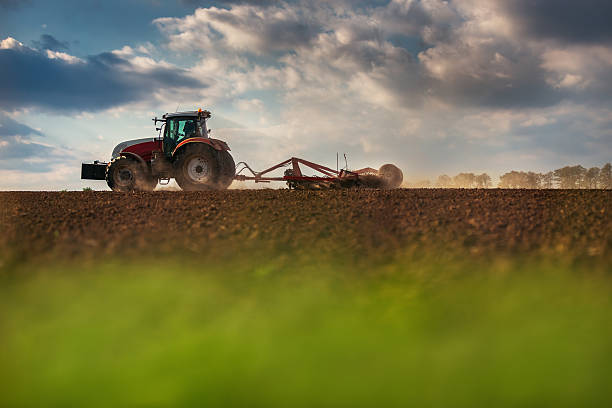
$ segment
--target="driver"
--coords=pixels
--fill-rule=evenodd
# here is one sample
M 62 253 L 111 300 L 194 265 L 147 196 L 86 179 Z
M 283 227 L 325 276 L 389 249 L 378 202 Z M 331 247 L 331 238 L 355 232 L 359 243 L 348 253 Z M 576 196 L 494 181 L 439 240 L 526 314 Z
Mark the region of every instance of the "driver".
M 187 121 L 184 126 L 184 130 L 185 138 L 189 138 L 195 135 L 195 125 L 194 121 Z

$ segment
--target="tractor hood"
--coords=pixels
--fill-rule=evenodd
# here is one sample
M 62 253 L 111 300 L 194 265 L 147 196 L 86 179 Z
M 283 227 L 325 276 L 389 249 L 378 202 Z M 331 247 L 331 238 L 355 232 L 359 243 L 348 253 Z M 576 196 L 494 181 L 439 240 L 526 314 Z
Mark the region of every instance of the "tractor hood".
M 111 160 L 119 156 L 119 153 L 128 147 L 134 145 L 147 142 L 155 141 L 157 139 L 151 138 L 143 138 L 141 139 L 137 139 L 126 141 L 120 143 L 116 146 L 115 147 L 112 152 Z

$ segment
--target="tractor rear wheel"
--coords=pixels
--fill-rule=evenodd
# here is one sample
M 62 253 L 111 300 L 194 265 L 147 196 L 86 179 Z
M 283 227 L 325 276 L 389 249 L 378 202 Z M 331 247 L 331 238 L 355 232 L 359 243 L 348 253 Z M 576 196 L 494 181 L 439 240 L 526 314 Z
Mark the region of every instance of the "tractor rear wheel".
M 176 154 L 174 162 L 174 176 L 177 183 L 183 190 L 190 191 L 198 191 L 216 189 L 219 181 L 221 170 L 221 166 L 213 148 L 203 143 L 190 143 L 185 146 Z
M 384 187 L 388 189 L 394 189 L 400 187 L 403 180 L 403 174 L 401 170 L 396 166 L 392 164 L 385 164 L 378 169 L 379 176 L 383 179 L 384 183 Z
M 228 188 L 233 181 L 235 176 L 235 171 L 236 167 L 233 159 L 229 152 L 223 150 L 221 151 L 216 151 L 219 163 L 220 163 L 220 174 L 217 186 L 218 189 L 224 189 Z
M 109 187 L 114 191 L 128 192 L 133 191 L 152 191 L 157 184 L 157 181 L 143 169 L 142 165 L 135 160 L 125 156 L 119 156 L 111 161 L 107 166 L 105 178 Z

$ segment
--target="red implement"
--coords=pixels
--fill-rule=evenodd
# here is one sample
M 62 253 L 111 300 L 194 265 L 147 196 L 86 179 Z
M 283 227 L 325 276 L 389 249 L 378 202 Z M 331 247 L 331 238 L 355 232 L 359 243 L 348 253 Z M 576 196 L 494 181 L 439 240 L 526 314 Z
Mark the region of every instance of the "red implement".
M 256 172 L 245 162 L 239 162 L 236 167 L 236 175 L 234 179 L 238 181 L 251 181 L 260 182 L 283 181 L 287 182 L 289 188 L 300 188 L 311 189 L 334 188 L 366 187 L 377 188 L 396 188 L 400 186 L 403 178 L 401 170 L 395 166 L 387 164 L 380 168 L 388 170 L 384 172 L 369 167 L 353 171 L 343 169 L 338 171 L 300 158 L 293 157 L 262 171 Z M 307 176 L 303 174 L 300 164 L 315 171 L 318 175 Z M 268 176 L 271 172 L 284 167 L 288 167 L 282 176 Z M 240 174 L 246 171 L 250 171 L 251 175 Z

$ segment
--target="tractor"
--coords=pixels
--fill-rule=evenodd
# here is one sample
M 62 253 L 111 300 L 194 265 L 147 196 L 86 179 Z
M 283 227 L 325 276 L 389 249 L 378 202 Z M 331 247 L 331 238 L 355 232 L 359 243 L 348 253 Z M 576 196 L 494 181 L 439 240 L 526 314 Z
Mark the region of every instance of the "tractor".
M 131 140 L 120 143 L 113 150 L 110 162 L 82 163 L 81 179 L 105 180 L 112 191 L 152 191 L 158 183 L 167 184 L 172 177 L 183 190 L 211 190 L 226 189 L 234 179 L 236 167 L 227 143 L 210 137 L 210 130 L 207 129 L 206 122 L 212 115 L 209 111 L 200 109 L 196 111 L 167 113 L 160 119 L 154 117 L 155 126 L 160 121 L 159 137 Z
M 403 180 L 402 170 L 392 164 L 384 164 L 378 170 L 368 167 L 357 170 L 348 170 L 348 162 L 345 168 L 339 169 L 337 155 L 337 165 L 335 170 L 331 168 L 299 158 L 292 157 L 265 170 L 257 172 L 245 162 L 234 163 L 229 146 L 223 141 L 211 137 L 205 121 L 211 117 L 210 111 L 200 109 L 196 111 L 167 113 L 160 119 L 154 118 L 155 125 L 160 122 L 158 137 L 132 140 L 120 143 L 113 150 L 110 162 L 82 163 L 81 179 L 105 180 L 112 191 L 152 191 L 158 183 L 167 184 L 173 177 L 182 190 L 194 191 L 226 189 L 233 181 L 253 181 L 257 183 L 267 183 L 275 181 L 285 181 L 290 189 L 369 188 L 381 188 L 390 189 L 400 187 Z M 319 175 L 304 175 L 300 165 L 317 173 Z M 282 176 L 275 176 L 269 173 L 288 167 Z

